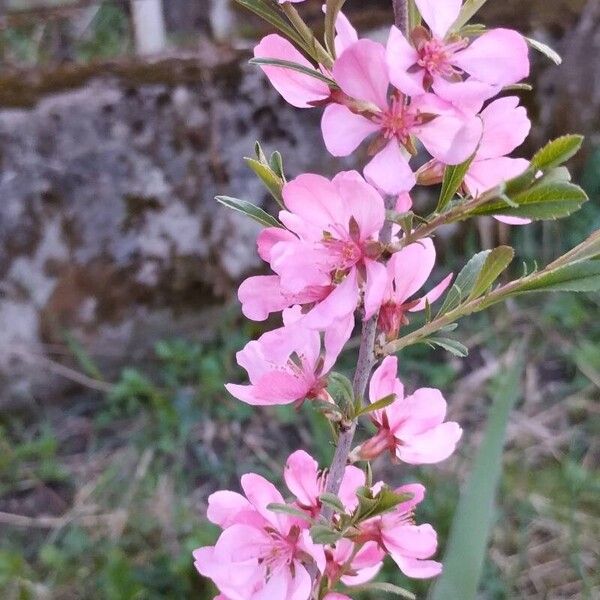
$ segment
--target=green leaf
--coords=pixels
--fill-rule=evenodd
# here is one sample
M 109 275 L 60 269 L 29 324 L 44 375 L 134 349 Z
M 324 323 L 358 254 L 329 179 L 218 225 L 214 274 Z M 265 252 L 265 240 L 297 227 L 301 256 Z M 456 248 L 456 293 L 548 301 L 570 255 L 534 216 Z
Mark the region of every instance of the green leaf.
M 512 261 L 514 257 L 514 250 L 508 246 L 502 246 L 493 249 L 487 257 L 474 285 L 469 295 L 468 300 L 475 298 L 485 293 L 501 274 L 502 274 Z
M 534 155 L 531 162 L 532 169 L 545 170 L 561 165 L 571 158 L 578 152 L 582 145 L 584 137 L 580 135 L 565 135 L 549 142 Z
M 398 505 L 411 499 L 413 495 L 405 493 L 399 494 L 386 485 L 374 496 L 371 489 L 364 487 L 359 488 L 356 493 L 358 501 L 358 506 L 353 515 L 352 522 L 357 524 L 367 519 L 383 514 L 392 510 Z
M 508 369 L 503 369 L 499 378 L 499 386 L 494 396 L 487 427 L 484 438 L 477 455 L 469 478 L 461 496 L 455 513 L 445 556 L 443 561 L 444 569 L 430 596 L 430 600 L 447 600 L 452 599 L 475 600 L 484 562 L 488 540 L 494 519 L 494 500 L 502 471 L 502 454 L 509 414 L 520 396 L 520 381 L 523 369 L 523 352 L 519 351 Z
M 438 316 L 442 315 L 458 307 L 470 294 L 488 257 L 491 253 L 491 250 L 485 250 L 472 257 L 459 274 L 450 290 L 447 294 L 443 303 L 439 311 Z
M 339 513 L 345 513 L 345 508 L 341 501 L 335 494 L 329 493 L 324 493 L 319 496 L 319 500 L 320 500 L 322 504 L 326 505 L 332 508 Z
M 461 29 L 483 6 L 488 0 L 466 0 L 463 4 L 462 8 L 457 19 L 451 28 L 452 31 L 456 31 Z
M 460 187 L 471 164 L 475 156 L 474 153 L 471 157 L 461 164 L 453 166 L 451 165 L 446 166 L 440 195 L 438 201 L 437 207 L 435 212 L 442 212 L 452 199 Z
M 300 518 L 310 523 L 314 522 L 310 515 L 300 509 L 290 505 L 277 503 L 269 503 L 266 508 L 273 512 L 287 514 L 295 517 Z
M 338 15 L 344 5 L 346 0 L 327 0 L 326 4 L 325 25 L 325 43 L 327 49 L 335 59 L 335 26 Z
M 421 16 L 417 7 L 415 0 L 408 0 L 408 15 L 409 19 L 408 21 L 409 33 L 421 24 Z
M 264 163 L 254 159 L 246 157 L 244 160 L 250 168 L 259 178 L 273 197 L 282 208 L 283 204 L 282 190 L 284 183 L 283 179 L 276 174 L 268 163 Z
M 576 263 L 590 259 L 594 259 L 600 257 L 600 230 L 590 235 L 586 240 L 560 257 L 548 266 L 549 269 Z
M 216 200 L 225 206 L 248 216 L 265 227 L 281 227 L 281 224 L 277 220 L 262 209 L 255 205 L 247 201 L 226 196 L 217 196 Z
M 336 404 L 343 407 L 347 411 L 351 412 L 350 418 L 354 416 L 354 405 L 355 401 L 352 383 L 347 377 L 337 372 L 332 372 L 328 377 L 328 382 L 327 389 Z
M 315 525 L 310 528 L 310 535 L 314 543 L 319 544 L 334 544 L 342 538 L 342 533 L 326 525 L 320 525 Z
M 600 260 L 590 260 L 583 262 L 578 262 L 547 272 L 542 272 L 535 276 L 528 282 L 524 282 L 513 295 L 532 292 L 565 291 L 574 292 L 592 292 L 600 290 Z
M 458 341 L 451 338 L 433 336 L 422 341 L 433 347 L 437 346 L 460 358 L 468 357 L 469 351 L 467 347 Z
M 280 59 L 270 58 L 251 58 L 248 63 L 261 66 L 271 66 L 283 68 L 290 70 L 296 71 L 319 80 L 325 83 L 331 87 L 337 87 L 335 81 L 316 70 L 294 62 Z
M 530 188 L 510 196 L 511 200 L 519 206 L 516 208 L 508 205 L 500 199 L 484 204 L 472 211 L 469 215 L 497 215 L 510 216 L 540 220 L 555 219 L 565 217 L 578 210 L 588 199 L 586 193 L 577 185 L 563 181 L 546 181 L 542 180 Z
M 377 401 L 363 407 L 356 413 L 356 417 L 366 414 L 385 408 L 393 403 L 396 399 L 396 394 L 390 394 Z
M 240 5 L 263 19 L 281 31 L 284 35 L 306 51 L 310 50 L 306 45 L 303 39 L 293 27 L 284 19 L 280 13 L 271 2 L 267 2 L 263 0 L 234 0 Z
M 560 55 L 554 50 L 549 46 L 537 40 L 525 36 L 525 38 L 528 44 L 534 49 L 543 54 L 553 62 L 557 65 L 562 65 L 562 59 Z
M 278 151 L 274 151 L 271 156 L 269 161 L 269 165 L 274 173 L 278 177 L 285 183 L 285 173 L 283 165 L 283 161 L 281 153 Z
M 373 582 L 351 587 L 350 592 L 381 592 L 412 600 L 416 600 L 416 595 L 405 589 L 389 583 L 381 582 Z

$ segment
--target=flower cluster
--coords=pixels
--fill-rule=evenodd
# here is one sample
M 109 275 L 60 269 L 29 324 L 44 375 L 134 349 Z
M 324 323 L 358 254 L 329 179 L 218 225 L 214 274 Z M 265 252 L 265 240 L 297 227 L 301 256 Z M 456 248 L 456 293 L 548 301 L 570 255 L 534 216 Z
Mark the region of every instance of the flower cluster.
M 524 141 L 531 125 L 516 96 L 492 98 L 529 75 L 528 45 L 523 37 L 513 30 L 456 29 L 462 0 L 413 0 L 422 18 L 407 33 L 392 27 L 385 45 L 359 36 L 343 13 L 337 13 L 335 42 L 322 64 L 311 63 L 293 42 L 277 34 L 268 35 L 256 46 L 254 55 L 275 89 L 294 107 L 322 109 L 323 144 L 333 156 L 349 156 L 368 140 L 364 170 L 341 172 L 330 179 L 317 174 L 302 174 L 288 182 L 281 176 L 279 217 L 259 233 L 256 249 L 271 273 L 245 279 L 238 294 L 245 317 L 258 322 L 280 312 L 281 326 L 252 341 L 236 355 L 238 363 L 248 373 L 248 384 L 227 384 L 227 390 L 240 401 L 257 406 L 311 403 L 331 421 L 340 438 L 331 469 L 320 471 L 316 461 L 301 449 L 291 455 L 285 465 L 286 498 L 273 484 L 257 474 L 245 474 L 241 480 L 242 494 L 222 490 L 209 497 L 208 519 L 223 529 L 215 545 L 194 552 L 197 570 L 216 584 L 223 600 L 344 600 L 353 587 L 374 579 L 388 555 L 407 577 L 429 578 L 441 573 L 441 564 L 431 559 L 437 548 L 437 537 L 432 525 L 415 523 L 415 511 L 426 491 L 418 482 L 394 488 L 371 481 L 371 470 L 359 466 L 383 455 L 410 465 L 435 464 L 452 455 L 463 433 L 458 423 L 446 421 L 446 402 L 440 390 L 425 387 L 408 394 L 398 376 L 398 358 L 373 351 L 397 337 L 415 311 L 431 311 L 431 305 L 446 292 L 454 275 L 429 283 L 437 257 L 432 237 L 413 236 L 411 191 L 415 186 L 441 183 L 446 167 L 461 165 L 465 171 L 456 191 L 474 198 L 529 169 L 529 161 L 507 156 Z M 362 322 L 361 353 L 353 384 L 332 371 L 356 326 L 356 314 Z M 354 443 L 357 420 L 366 415 L 371 433 Z M 289 2 L 280 2 L 284 15 L 295 10 Z M 414 166 L 421 147 L 429 156 Z M 500 217 L 515 225 L 526 219 Z M 379 358 L 383 359 L 369 378 L 369 373 Z

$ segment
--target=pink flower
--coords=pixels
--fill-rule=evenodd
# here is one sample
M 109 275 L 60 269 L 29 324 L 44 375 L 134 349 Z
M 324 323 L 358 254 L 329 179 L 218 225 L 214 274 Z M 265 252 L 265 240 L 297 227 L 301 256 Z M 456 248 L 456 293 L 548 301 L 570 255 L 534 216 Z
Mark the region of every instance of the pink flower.
M 392 256 L 388 263 L 388 286 L 379 315 L 379 326 L 389 339 L 397 337 L 400 327 L 408 323 L 405 312 L 415 312 L 425 309 L 427 303 L 431 304 L 438 299 L 448 286 L 452 278 L 451 274 L 424 296 L 420 298 L 409 300 L 427 281 L 435 265 L 436 253 L 435 248 L 431 239 L 425 238 L 404 248 Z
M 387 47 L 387 57 L 392 84 L 406 94 L 415 95 L 431 89 L 442 98 L 453 101 L 477 100 L 482 101 L 496 94 L 503 87 L 520 81 L 529 75 L 528 47 L 524 38 L 516 31 L 505 29 L 495 29 L 488 31 L 471 42 L 467 38 L 451 32 L 452 26 L 458 17 L 462 4 L 461 0 L 415 0 L 424 21 L 430 26 L 430 32 L 421 26 L 412 32 L 412 46 L 397 27 L 392 27 Z M 472 76 L 464 81 L 464 73 Z
M 250 381 L 250 385 L 226 384 L 226 389 L 236 398 L 251 405 L 282 405 L 320 397 L 327 402 L 330 398 L 326 390 L 326 377 L 352 332 L 354 321 L 352 317 L 343 321 L 337 321 L 325 332 L 324 339 L 325 353 L 321 354 L 321 335 L 317 331 L 308 329 L 298 322 L 301 317 L 299 306 L 284 312 L 284 327 L 265 333 L 257 340 L 249 342 L 236 356 L 238 364 L 247 371 Z
M 433 464 L 446 459 L 453 453 L 462 434 L 462 430 L 456 422 L 444 422 L 447 406 L 440 390 L 429 388 L 420 388 L 412 396 L 404 397 L 403 385 L 397 377 L 397 357 L 387 356 L 370 379 L 369 398 L 372 403 L 393 393 L 397 398 L 386 408 L 371 412 L 371 417 L 378 429 L 378 433 L 359 448 L 358 452 L 362 458 L 373 458 L 388 449 L 400 460 L 410 464 Z
M 326 574 L 332 584 L 340 581 L 347 586 L 354 586 L 361 585 L 373 579 L 378 573 L 383 565 L 385 553 L 379 545 L 373 541 L 366 542 L 356 553 L 356 545 L 351 541 L 345 538 L 338 541 L 332 549 L 326 549 L 326 555 L 327 559 Z
M 324 598 L 324 600 L 352 600 L 349 596 L 336 592 L 328 592 Z
M 208 519 L 224 529 L 215 546 L 198 548 L 194 553 L 195 565 L 201 574 L 212 579 L 219 590 L 228 600 L 265 600 L 276 598 L 283 600 L 309 600 L 311 592 L 311 578 L 305 566 L 313 562 L 321 573 L 325 571 L 325 555 L 322 547 L 312 542 L 306 524 L 302 520 L 283 513 L 277 513 L 266 508 L 270 503 L 284 504 L 283 498 L 273 485 L 257 474 L 246 474 L 240 479 L 245 496 L 229 491 L 216 492 L 209 497 Z
M 284 472 L 284 476 L 287 487 L 295 496 L 298 507 L 306 511 L 313 516 L 317 516 L 321 509 L 321 503 L 319 497 L 325 490 L 327 479 L 327 473 L 319 472 L 318 464 L 309 454 L 302 450 L 298 450 L 288 457 Z M 356 490 L 365 484 L 365 473 L 360 469 L 353 466 L 346 466 L 340 489 L 337 495 L 348 512 L 352 512 L 357 506 Z
M 381 516 L 379 526 L 382 544 L 403 573 L 407 576 L 413 578 L 430 578 L 439 575 L 442 569 L 442 565 L 436 561 L 428 560 L 437 550 L 437 534 L 430 524 L 414 525 L 414 507 L 424 499 L 425 489 L 421 484 L 410 484 L 399 487 L 395 492 L 412 494 L 412 498 L 401 504 L 392 512 Z
M 407 576 L 413 578 L 430 578 L 439 575 L 442 569 L 442 565 L 434 560 L 426 560 L 434 555 L 437 549 L 437 534 L 430 524 L 416 525 L 414 521 L 414 509 L 424 499 L 425 489 L 421 484 L 408 484 L 396 489 L 395 493 L 412 495 L 410 499 L 398 505 L 393 511 L 367 521 L 360 525 L 360 533 L 358 537 L 361 541 L 376 541 L 385 552 L 389 553 L 400 569 Z
M 531 127 L 531 123 L 527 116 L 526 108 L 519 106 L 519 97 L 511 96 L 496 100 L 488 105 L 480 114 L 483 124 L 483 135 L 473 161 L 465 177 L 464 184 L 468 192 L 473 196 L 477 196 L 507 180 L 517 176 L 524 172 L 529 166 L 529 161 L 521 158 L 512 158 L 505 156 L 522 144 L 528 135 Z M 523 224 L 530 223 L 529 219 L 498 216 L 498 220 L 511 224 Z
M 286 209 L 278 216 L 289 231 L 271 235 L 268 242 L 259 243 L 260 255 L 269 262 L 276 276 L 250 278 L 243 283 L 238 294 L 244 313 L 252 318 L 265 318 L 269 313 L 296 304 L 302 304 L 307 310 L 302 319 L 303 326 L 324 331 L 338 321 L 346 322 L 358 306 L 361 289 L 364 293 L 365 318 L 369 318 L 379 309 L 387 280 L 386 267 L 376 260 L 380 252 L 378 236 L 385 219 L 384 199 L 356 171 L 341 172 L 331 181 L 319 175 L 305 174 L 286 184 L 282 190 Z
M 330 88 L 326 83 L 316 78 L 288 68 L 270 65 L 261 67 L 273 86 L 289 104 L 299 108 L 308 108 L 319 102 L 327 99 L 330 95 Z M 264 37 L 254 50 L 254 58 L 265 58 L 283 60 L 296 63 L 304 67 L 314 69 L 313 65 L 287 40 L 278 34 L 272 34 Z
M 396 194 L 408 191 L 415 185 L 416 178 L 409 164 L 409 154 L 413 151 L 412 136 L 417 137 L 434 157 L 446 164 L 460 164 L 474 152 L 481 136 L 481 123 L 477 118 L 463 115 L 448 103 L 431 94 L 424 94 L 411 99 L 397 91 L 388 96 L 390 84 L 385 49 L 381 44 L 368 40 L 360 40 L 347 48 L 335 62 L 333 70 L 334 79 L 346 96 L 345 104 L 330 104 L 325 110 L 322 121 L 322 131 L 327 149 L 335 156 L 346 156 L 354 152 L 364 139 L 373 134 L 378 134 L 370 149 L 374 157 L 364 169 L 365 177 L 387 194 Z
M 265 65 L 261 67 L 273 86 L 289 104 L 298 108 L 310 108 L 326 102 L 331 97 L 331 90 L 325 82 L 309 75 L 283 66 Z M 271 34 L 264 37 L 254 49 L 254 58 L 282 60 L 312 69 L 316 68 L 288 40 L 277 34 Z M 337 34 L 335 40 L 336 53 L 340 54 L 347 47 L 358 40 L 357 32 L 344 14 L 339 12 L 336 22 L 336 28 Z M 317 69 L 329 76 L 328 70 L 319 65 Z

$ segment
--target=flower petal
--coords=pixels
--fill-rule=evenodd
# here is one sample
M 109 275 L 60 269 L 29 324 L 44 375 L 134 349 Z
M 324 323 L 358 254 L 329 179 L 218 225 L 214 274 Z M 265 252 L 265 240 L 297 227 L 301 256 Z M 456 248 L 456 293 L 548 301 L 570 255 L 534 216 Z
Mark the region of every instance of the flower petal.
M 302 322 L 308 327 L 312 329 L 324 330 L 331 326 L 335 321 L 348 317 L 348 315 L 353 314 L 357 306 L 359 298 L 359 292 L 356 269 L 352 268 L 342 283 L 336 286 L 330 294 L 307 313 Z
M 408 41 L 403 34 L 397 27 L 393 26 L 391 29 L 386 48 L 386 57 L 391 83 L 406 95 L 415 95 L 424 93 L 423 80 L 425 71 L 422 69 L 410 73 L 409 69 L 418 62 L 419 56 L 416 50 Z
M 395 139 L 392 139 L 384 149 L 374 156 L 364 169 L 365 178 L 371 183 L 387 194 L 394 195 L 410 191 L 416 183 L 416 177 L 409 165 L 408 160 Z
M 399 555 L 406 557 L 423 559 L 431 557 L 437 551 L 437 535 L 434 529 L 428 524 L 423 524 L 418 526 L 402 523 L 393 527 L 387 527 L 382 530 L 382 536 L 386 547 L 392 556 Z
M 434 464 L 443 461 L 455 452 L 456 446 L 462 435 L 462 430 L 458 424 L 454 422 L 445 422 L 418 435 L 403 439 L 403 444 L 397 448 L 397 455 L 400 460 L 409 464 L 419 465 L 424 464 Z
M 525 107 L 518 106 L 520 99 L 515 96 L 501 98 L 491 103 L 482 111 L 481 116 L 483 123 L 483 133 L 477 153 L 477 159 L 495 158 L 504 156 L 510 153 L 524 142 L 530 132 L 531 126 Z
M 345 106 L 338 104 L 330 104 L 325 110 L 322 116 L 321 127 L 323 138 L 327 149 L 332 155 L 337 157 L 346 156 L 354 152 L 366 137 L 379 130 L 379 126 L 371 121 L 360 115 L 353 113 Z
M 354 510 L 358 504 L 358 500 L 356 494 L 358 488 L 365 485 L 366 479 L 365 473 L 360 468 L 350 465 L 345 468 L 344 475 L 339 490 L 338 495 L 342 503 L 347 510 L 350 511 Z
M 401 571 L 408 577 L 416 579 L 426 579 L 438 576 L 442 571 L 442 564 L 436 561 L 430 560 L 422 560 L 410 558 L 397 554 L 392 554 L 392 558 L 396 563 Z
M 267 319 L 270 313 L 279 311 L 290 306 L 288 299 L 282 294 L 279 276 L 273 275 L 269 276 L 256 276 L 248 278 L 241 284 L 238 290 L 238 298 L 242 305 L 242 312 L 248 319 L 256 321 L 263 321 Z
M 344 224 L 348 223 L 351 217 L 355 219 L 359 227 L 361 241 L 377 238 L 385 220 L 385 207 L 384 200 L 376 189 L 365 181 L 363 177 L 356 171 L 348 171 L 337 174 L 332 181 L 342 202 L 345 213 Z
M 440 115 L 429 123 L 420 127 L 417 136 L 433 157 L 448 165 L 456 165 L 465 161 L 475 152 L 482 135 L 482 122 L 478 117 L 464 118 L 448 115 Z
M 529 75 L 530 69 L 527 44 L 522 35 L 513 30 L 499 28 L 488 31 L 476 39 L 465 49 L 455 54 L 452 62 L 477 79 L 487 83 L 504 86 L 519 82 Z
M 270 503 L 283 504 L 284 500 L 282 496 L 275 486 L 263 477 L 257 474 L 252 473 L 248 473 L 241 476 L 241 485 L 244 492 L 249 501 L 264 518 L 277 528 L 280 533 L 287 534 L 286 526 L 289 520 L 286 515 L 269 510 L 267 507 Z
M 388 263 L 388 268 L 393 279 L 395 290 L 393 294 L 394 301 L 398 304 L 402 304 L 417 292 L 425 283 L 429 277 L 434 266 L 436 258 L 436 251 L 431 238 L 426 238 L 411 244 L 394 254 Z
M 271 83 L 287 102 L 298 108 L 311 108 L 311 103 L 328 98 L 330 94 L 330 90 L 327 84 L 311 76 L 284 67 L 272 66 L 261 66 Z M 254 57 L 259 58 L 269 58 L 293 62 L 308 68 L 315 68 L 287 39 L 275 34 L 265 36 L 254 50 Z
M 300 504 L 305 507 L 312 507 L 317 505 L 318 497 L 320 493 L 320 485 L 318 471 L 318 463 L 306 452 L 302 450 L 298 450 L 290 455 L 287 460 L 284 471 L 284 478 L 287 486 L 290 491 L 297 499 Z
M 408 311 L 411 312 L 417 312 L 425 309 L 427 304 L 433 304 L 444 292 L 449 286 L 453 277 L 453 273 L 450 273 L 437 285 L 418 301 L 419 302 Z
M 454 23 L 458 17 L 462 4 L 462 0 L 415 0 L 416 4 L 423 19 L 428 25 L 437 38 L 444 39 L 450 28 Z
M 464 184 L 470 194 L 474 196 L 478 196 L 503 182 L 508 180 L 521 174 L 529 167 L 529 162 L 525 159 L 504 157 L 481 160 L 476 160 L 471 164 L 465 177 Z
M 335 47 L 337 56 L 341 55 L 345 50 L 359 39 L 358 33 L 344 13 L 340 11 L 337 17 L 335 26 L 336 30 Z
M 226 528 L 238 522 L 244 522 L 239 519 L 250 512 L 254 512 L 253 507 L 245 497 L 240 494 L 226 490 L 222 490 L 214 493 L 209 496 L 208 501 L 207 517 L 209 521 L 223 528 Z
M 346 94 L 357 100 L 372 103 L 384 111 L 388 105 L 387 95 L 390 82 L 389 80 L 384 47 L 379 43 L 365 39 L 361 39 L 347 48 L 335 62 L 333 69 L 334 80 Z

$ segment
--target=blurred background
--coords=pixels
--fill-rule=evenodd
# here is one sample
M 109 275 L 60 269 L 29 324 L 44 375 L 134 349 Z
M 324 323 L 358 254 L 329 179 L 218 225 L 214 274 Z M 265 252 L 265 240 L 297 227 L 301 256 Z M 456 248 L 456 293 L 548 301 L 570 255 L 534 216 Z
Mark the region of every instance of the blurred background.
M 259 139 L 267 150 L 281 150 L 289 177 L 306 170 L 329 174 L 353 164 L 327 158 L 319 132 L 319 111 L 298 111 L 286 105 L 247 60 L 265 25 L 225 0 L 0 0 L 0 598 L 5 599 L 211 599 L 215 591 L 192 570 L 191 549 L 214 541 L 217 531 L 204 519 L 207 495 L 219 488 L 237 489 L 240 474 L 254 470 L 279 483 L 286 454 L 303 446 L 325 463 L 332 454 L 326 423 L 311 409 L 252 410 L 228 397 L 222 382 L 243 379 L 233 355 L 263 327 L 243 321 L 234 291 L 243 277 L 262 270 L 254 249 L 255 225 L 214 203 L 216 193 L 245 198 L 273 209 L 266 193 L 242 161 Z M 385 460 L 375 466 L 391 482 L 423 480 L 430 492 L 419 518 L 438 527 L 443 548 L 461 484 L 469 471 L 505 355 L 512 352 L 515 341 L 528 340 L 521 401 L 511 417 L 499 505 L 481 593 L 481 599 L 600 599 L 599 553 L 600 433 L 600 297 L 592 294 L 550 296 L 516 301 L 463 322 L 456 336 L 472 350 L 465 360 L 417 346 L 402 354 L 401 373 L 409 390 L 421 384 L 444 388 L 452 417 L 466 429 L 458 455 L 433 468 L 390 467 Z M 572 165 L 575 177 L 592 198 L 583 210 L 567 220 L 511 229 L 488 220 L 445 229 L 438 240 L 440 259 L 436 282 L 480 248 L 508 242 L 517 248 L 514 275 L 525 265 L 544 264 L 600 227 L 600 1 L 588 0 L 507 0 L 488 3 L 480 18 L 484 23 L 514 27 L 556 48 L 564 58 L 562 68 L 535 54 L 532 92 L 521 93 L 534 124 L 530 140 L 518 153 L 527 157 L 546 140 L 571 131 L 586 134 L 585 148 Z M 347 6 L 362 32 L 383 37 L 392 15 L 389 0 L 354 1 Z M 391 567 L 386 577 L 424 596 L 428 584 L 403 581 Z M 303 8 L 318 27 L 321 2 L 309 1 Z M 433 194 L 416 197 L 416 206 L 426 212 L 435 200 Z M 352 351 L 343 356 L 341 369 L 352 369 Z

